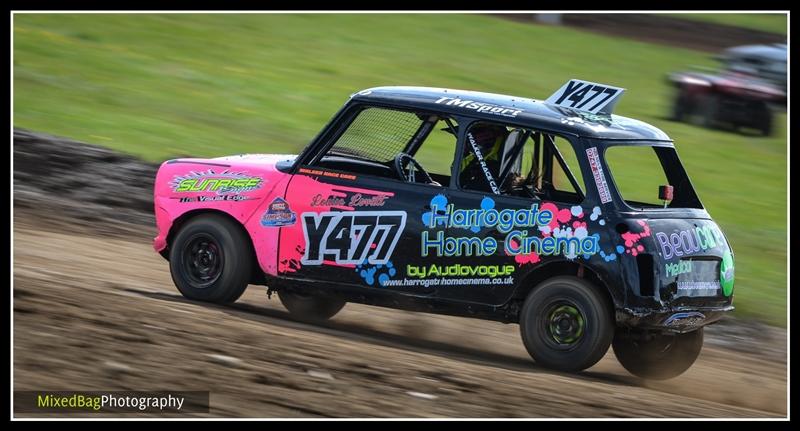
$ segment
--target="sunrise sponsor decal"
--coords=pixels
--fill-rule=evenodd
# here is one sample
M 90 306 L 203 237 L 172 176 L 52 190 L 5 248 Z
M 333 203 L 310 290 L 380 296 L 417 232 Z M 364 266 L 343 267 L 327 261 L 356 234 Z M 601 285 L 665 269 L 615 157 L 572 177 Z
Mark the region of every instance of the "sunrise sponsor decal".
M 264 182 L 260 176 L 250 175 L 243 171 L 237 172 L 226 170 L 218 172 L 212 169 L 198 172 L 192 171 L 186 174 L 175 176 L 170 183 L 173 192 L 178 193 L 213 193 L 218 196 L 235 195 L 256 190 L 261 188 Z

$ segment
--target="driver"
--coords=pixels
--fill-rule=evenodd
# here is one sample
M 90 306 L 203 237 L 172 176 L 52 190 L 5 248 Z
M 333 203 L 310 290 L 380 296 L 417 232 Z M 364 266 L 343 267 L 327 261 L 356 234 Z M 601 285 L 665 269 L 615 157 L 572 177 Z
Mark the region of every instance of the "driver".
M 509 133 L 505 127 L 497 125 L 479 124 L 470 129 L 467 133 L 467 138 L 464 148 L 464 154 L 459 171 L 459 181 L 462 187 L 466 189 L 488 192 L 499 192 L 500 185 L 498 177 L 500 169 L 502 155 L 505 141 Z M 480 152 L 480 157 L 476 154 Z M 488 174 L 484 168 L 488 169 Z

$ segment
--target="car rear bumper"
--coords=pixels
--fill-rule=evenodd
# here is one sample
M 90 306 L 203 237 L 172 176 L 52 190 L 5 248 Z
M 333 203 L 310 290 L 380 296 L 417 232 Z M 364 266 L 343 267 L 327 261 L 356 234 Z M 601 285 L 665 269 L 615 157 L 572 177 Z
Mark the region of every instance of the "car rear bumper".
M 616 312 L 617 325 L 640 329 L 681 333 L 690 332 L 717 321 L 725 314 L 734 310 L 734 305 L 723 305 L 714 307 L 674 307 L 662 309 L 639 309 L 625 308 Z

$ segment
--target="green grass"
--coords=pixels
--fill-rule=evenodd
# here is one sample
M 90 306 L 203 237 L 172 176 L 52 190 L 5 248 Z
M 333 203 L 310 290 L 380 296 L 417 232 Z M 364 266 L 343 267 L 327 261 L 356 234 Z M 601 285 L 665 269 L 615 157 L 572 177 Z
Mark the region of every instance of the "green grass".
M 726 25 L 786 35 L 787 33 L 787 14 L 764 13 L 681 13 L 667 14 L 666 15 L 685 19 Z
M 664 80 L 667 73 L 690 65 L 713 65 L 705 53 L 592 34 L 566 28 L 530 25 L 479 15 L 97 15 L 35 15 L 14 16 L 14 125 L 100 144 L 156 161 L 178 155 L 216 156 L 244 152 L 297 152 L 315 136 L 353 91 L 377 85 L 421 85 L 470 89 L 545 98 L 572 76 L 628 88 L 617 108 L 619 114 L 641 119 L 664 129 L 675 139 L 680 155 L 703 202 L 728 235 L 737 255 L 736 314 L 785 325 L 786 307 L 787 140 L 784 115 L 774 138 L 749 137 L 665 121 L 671 93 Z M 631 174 L 642 168 L 631 163 Z

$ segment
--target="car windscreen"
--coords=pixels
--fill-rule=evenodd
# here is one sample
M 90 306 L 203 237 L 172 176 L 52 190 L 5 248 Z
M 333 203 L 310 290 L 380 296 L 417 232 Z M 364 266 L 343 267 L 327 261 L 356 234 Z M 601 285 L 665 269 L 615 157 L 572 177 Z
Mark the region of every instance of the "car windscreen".
M 396 155 L 404 150 L 409 142 L 419 129 L 424 121 L 414 113 L 375 107 L 369 107 L 359 112 L 352 122 L 329 151 L 327 155 L 334 155 L 359 158 L 364 160 L 381 163 L 386 163 L 394 159 Z
M 604 158 L 609 169 L 611 178 L 619 194 L 629 207 L 640 210 L 667 208 L 703 208 L 673 146 L 626 142 L 613 143 L 605 142 Z M 664 199 L 664 192 L 659 189 L 664 186 L 672 186 L 672 200 Z

